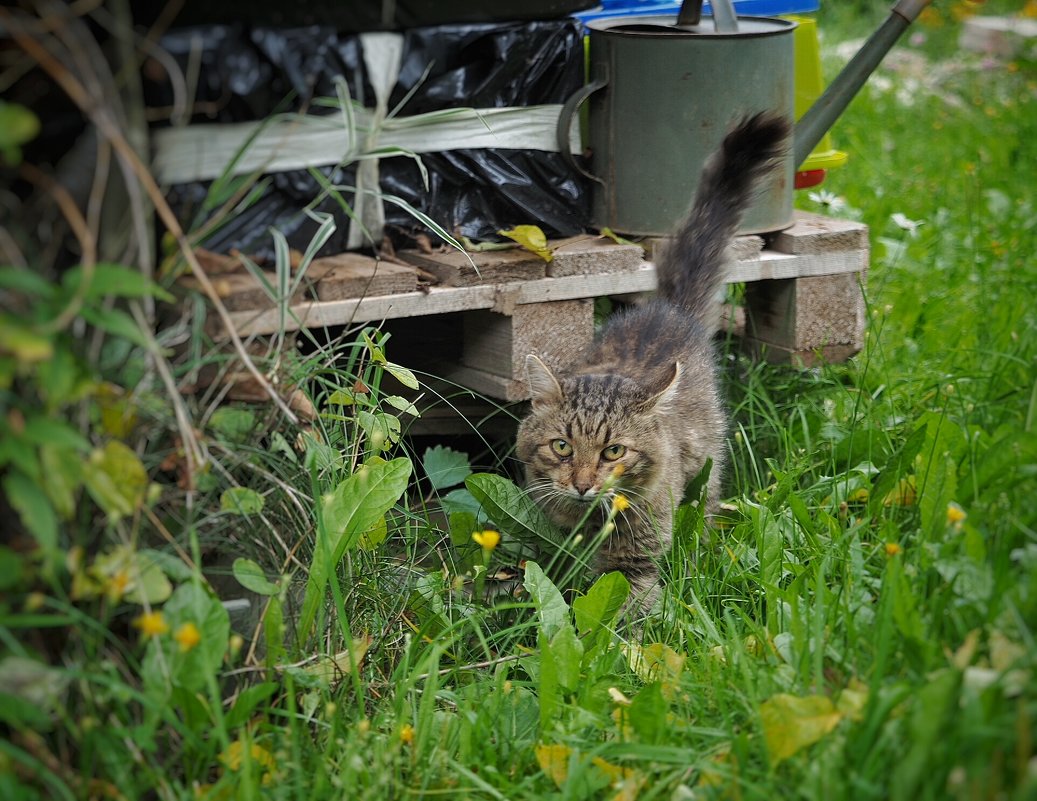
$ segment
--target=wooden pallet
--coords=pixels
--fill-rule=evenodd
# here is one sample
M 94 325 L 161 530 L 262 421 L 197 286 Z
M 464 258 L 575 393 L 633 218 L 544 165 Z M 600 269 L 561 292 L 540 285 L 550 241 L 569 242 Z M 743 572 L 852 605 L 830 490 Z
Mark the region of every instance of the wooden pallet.
M 553 258 L 549 263 L 521 250 L 472 253 L 471 262 L 461 253 L 400 252 L 398 264 L 351 254 L 313 261 L 304 292 L 291 300 L 288 328 L 320 328 L 416 317 L 448 320 L 453 327 L 460 313 L 460 356 L 453 364 L 437 365 L 443 376 L 481 393 L 510 402 L 527 398 L 523 375 L 525 356 L 534 352 L 552 366 L 563 367 L 593 338 L 593 300 L 598 297 L 630 295 L 655 289 L 655 269 L 642 248 L 588 236 L 552 242 Z M 868 242 L 866 225 L 799 212 L 793 226 L 766 239 L 745 236 L 733 248 L 729 282 L 746 282 L 744 340 L 753 351 L 770 359 L 805 364 L 846 359 L 861 348 L 864 325 L 863 285 L 868 267 Z M 235 326 L 243 337 L 278 332 L 283 316 L 247 274 L 239 273 L 220 287 Z M 406 353 L 395 357 L 406 363 Z

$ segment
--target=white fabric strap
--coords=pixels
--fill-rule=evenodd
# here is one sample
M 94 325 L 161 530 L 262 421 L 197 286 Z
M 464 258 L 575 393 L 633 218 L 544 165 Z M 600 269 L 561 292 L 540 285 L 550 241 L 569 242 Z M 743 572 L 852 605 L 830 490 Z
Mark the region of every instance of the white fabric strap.
M 364 61 L 375 93 L 375 108 L 361 150 L 369 153 L 378 147 L 379 134 L 388 114 L 388 102 L 393 87 L 397 82 L 402 62 L 404 36 L 397 33 L 374 33 L 360 34 Z M 365 159 L 358 165 L 353 209 L 355 216 L 350 219 L 347 246 L 350 250 L 361 247 L 370 236 L 379 236 L 384 227 L 385 219 L 384 205 L 373 193 L 377 193 L 380 186 L 378 159 Z
M 194 125 L 181 128 L 160 129 L 154 133 L 155 171 L 160 182 L 165 185 L 218 178 L 226 172 L 232 158 L 248 145 L 230 171 L 234 174 L 268 173 L 339 164 L 345 161 L 351 149 L 340 116 L 285 115 L 263 122 Z M 479 109 L 463 108 L 384 120 L 378 132 L 376 148 L 400 148 L 417 154 L 465 148 L 518 149 L 557 152 L 556 126 L 562 105 L 542 105 L 538 106 Z M 357 129 L 362 135 L 370 129 L 371 111 L 356 109 Z M 581 151 L 575 124 L 569 136 L 573 152 Z M 381 158 L 394 155 L 380 152 Z

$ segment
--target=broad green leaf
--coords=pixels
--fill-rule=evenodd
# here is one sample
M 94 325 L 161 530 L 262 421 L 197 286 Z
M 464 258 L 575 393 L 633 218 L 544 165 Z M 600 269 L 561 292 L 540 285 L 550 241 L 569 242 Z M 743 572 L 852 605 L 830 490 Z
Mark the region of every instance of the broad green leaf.
M 760 714 L 766 746 L 773 764 L 777 764 L 822 739 L 836 727 L 843 718 L 843 713 L 838 710 L 829 697 L 818 695 L 799 697 L 782 693 L 771 697 L 760 705 Z
M 934 756 L 954 719 L 960 712 L 960 693 L 962 673 L 956 670 L 948 669 L 937 674 L 913 696 L 905 734 L 906 748 L 891 767 L 890 787 L 892 801 L 909 801 L 919 798 L 927 786 L 931 788 Z
M 890 459 L 875 479 L 869 501 L 870 513 L 877 516 L 891 494 L 896 493 L 894 500 L 904 497 L 906 490 L 902 483 L 910 481 L 910 490 L 913 504 L 914 486 L 913 466 L 915 458 L 923 446 L 926 436 L 925 425 L 914 431 Z M 899 503 L 896 505 L 911 505 L 904 503 Z
M 553 255 L 548 245 L 547 239 L 542 229 L 535 225 L 518 225 L 511 229 L 498 231 L 499 235 L 509 238 L 518 243 L 521 247 L 537 256 L 545 262 L 552 261 Z
M 240 692 L 234 704 L 223 721 L 229 731 L 247 722 L 259 705 L 273 696 L 280 689 L 280 684 L 276 682 L 265 682 L 252 686 Z
M 373 528 L 405 492 L 411 471 L 411 461 L 401 457 L 388 462 L 376 460 L 366 464 L 321 499 L 322 531 L 327 540 L 316 545 L 301 613 L 299 629 L 302 637 L 308 636 L 323 598 L 326 584 L 346 550 L 354 547 L 362 534 Z
M 660 743 L 671 730 L 667 717 L 669 713 L 669 706 L 663 692 L 662 682 L 652 682 L 639 691 L 625 712 L 626 717 L 640 739 L 648 743 Z
M 141 673 L 152 690 L 164 695 L 170 690 L 163 667 L 168 667 L 171 681 L 187 690 L 196 691 L 204 689 L 210 680 L 217 680 L 228 646 L 230 633 L 229 615 L 218 599 L 199 583 L 189 582 L 178 587 L 162 609 L 172 636 L 151 639 Z M 201 637 L 197 645 L 186 649 L 176 641 L 175 636 L 180 629 L 189 624 L 196 627 Z
M 26 269 L 5 265 L 0 268 L 0 289 L 33 296 L 38 299 L 43 300 L 50 299 L 54 294 L 55 285 L 41 274 L 30 269 Z
M 103 309 L 98 307 L 84 306 L 80 311 L 80 316 L 94 327 L 120 338 L 124 339 L 142 348 L 148 348 L 150 343 L 149 338 L 130 314 L 118 308 Z
M 401 426 L 399 419 L 393 415 L 380 412 L 370 412 L 361 410 L 357 412 L 357 422 L 364 431 L 372 448 L 380 451 L 387 449 L 400 440 Z
M 918 503 L 923 531 L 928 539 L 938 538 L 946 526 L 946 509 L 955 498 L 957 490 L 957 460 L 966 448 L 965 436 L 961 428 L 951 418 L 935 413 L 928 413 L 921 418 L 926 430 L 925 442 L 917 458 L 918 463 L 917 478 Z
M 587 592 L 573 601 L 572 607 L 575 614 L 576 625 L 581 635 L 591 635 L 599 629 L 612 627 L 621 608 L 629 594 L 630 584 L 622 573 L 615 571 L 601 576 Z
M 549 646 L 554 662 L 558 683 L 562 689 L 568 692 L 573 692 L 578 688 L 581 674 L 581 665 L 584 652 L 584 648 L 573 627 L 566 621 L 552 638 Z
M 21 581 L 23 574 L 23 561 L 24 557 L 5 545 L 0 545 L 0 591 L 6 591 L 12 589 Z
M 426 449 L 422 461 L 423 467 L 428 478 L 434 489 L 439 490 L 451 487 L 461 483 L 472 473 L 468 455 L 441 445 L 437 445 Z
M 256 415 L 251 410 L 235 407 L 221 407 L 212 414 L 209 420 L 209 427 L 217 434 L 229 442 L 236 443 L 242 443 L 248 440 L 257 423 Z
M 357 395 L 351 391 L 346 389 L 338 389 L 331 393 L 326 402 L 330 405 L 351 406 L 357 402 Z
M 1025 480 L 1032 480 L 1032 476 L 1037 472 L 1037 432 L 1027 431 L 1012 428 L 998 438 L 990 445 L 979 459 L 974 475 L 970 482 L 974 481 L 976 486 L 989 492 L 994 486 L 1007 492 Z
M 112 440 L 102 448 L 94 451 L 89 458 L 89 463 L 84 473 L 84 482 L 92 498 L 111 519 L 118 519 L 132 514 L 144 504 L 149 484 L 146 469 L 135 452 L 120 441 Z
M 57 547 L 58 533 L 58 519 L 52 506 L 43 489 L 35 482 L 19 470 L 11 470 L 3 479 L 3 488 L 8 501 L 17 513 L 25 527 L 44 551 L 51 551 Z
M 84 295 L 85 299 L 92 300 L 102 299 L 111 296 L 137 298 L 151 296 L 170 303 L 174 300 L 173 296 L 137 269 L 110 263 L 99 263 L 95 266 Z M 71 291 L 80 290 L 84 277 L 82 266 L 76 266 L 63 275 L 63 285 Z
M 408 399 L 404 397 L 396 395 L 382 397 L 383 402 L 404 413 L 414 417 L 419 417 L 420 415 L 416 406 Z
M 127 545 L 119 545 L 109 551 L 98 555 L 90 568 L 90 575 L 97 581 L 101 591 L 109 591 L 118 586 L 118 596 L 131 603 L 159 604 L 167 600 L 173 591 L 172 586 L 158 562 L 149 555 L 154 552 L 144 551 L 135 551 Z
M 0 314 L 0 354 L 10 354 L 20 365 L 29 365 L 50 360 L 54 353 L 54 342 L 50 337 L 37 333 L 21 321 L 7 315 Z
M 90 447 L 90 442 L 73 427 L 62 420 L 46 418 L 39 415 L 33 415 L 26 422 L 21 436 L 27 441 L 37 445 L 51 445 L 84 452 L 88 451 Z
M 367 551 L 371 551 L 377 548 L 388 537 L 388 524 L 386 518 L 382 517 L 369 529 L 361 533 L 357 543 L 358 547 Z
M 278 585 L 268 580 L 262 568 L 255 562 L 246 558 L 239 557 L 233 562 L 232 569 L 235 579 L 245 588 L 260 595 L 267 596 L 276 595 L 280 589 Z
M 178 583 L 184 582 L 193 578 L 194 572 L 191 567 L 174 554 L 152 549 L 143 549 L 138 552 L 159 567 L 169 578 Z
M 521 539 L 528 536 L 555 541 L 559 539 L 557 531 L 538 506 L 516 485 L 502 476 L 484 473 L 469 475 L 464 482 L 469 491 L 479 502 L 487 514 L 505 535 Z
M 230 487 L 222 493 L 220 499 L 220 509 L 224 512 L 231 512 L 242 516 L 256 514 L 262 511 L 265 501 L 264 496 L 255 490 L 244 487 Z
M 470 536 L 480 529 L 476 515 L 464 510 L 449 513 L 449 531 L 451 542 L 454 546 L 460 547 L 469 546 L 472 541 Z
M 893 620 L 903 635 L 920 643 L 924 638 L 924 628 L 909 578 L 905 574 L 903 567 L 903 559 L 899 556 L 893 556 L 887 560 L 882 592 L 891 594 Z
M 536 563 L 532 561 L 527 561 L 525 570 L 524 587 L 530 594 L 538 614 L 541 629 L 550 641 L 563 626 L 568 626 L 569 609 L 559 591 Z
M 642 681 L 646 683 L 658 682 L 667 697 L 671 697 L 677 692 L 686 657 L 664 643 L 653 643 L 642 646 L 632 643 L 626 646 L 626 651 L 629 665 Z
M 274 596 L 269 598 L 267 609 L 263 621 L 264 641 L 266 648 L 265 663 L 268 668 L 274 667 L 279 661 L 285 650 L 284 644 L 285 632 L 282 603 L 278 597 Z
M 409 389 L 416 390 L 420 388 L 420 383 L 412 371 L 399 365 L 386 361 L 383 365 L 384 369 L 388 372 L 402 384 Z

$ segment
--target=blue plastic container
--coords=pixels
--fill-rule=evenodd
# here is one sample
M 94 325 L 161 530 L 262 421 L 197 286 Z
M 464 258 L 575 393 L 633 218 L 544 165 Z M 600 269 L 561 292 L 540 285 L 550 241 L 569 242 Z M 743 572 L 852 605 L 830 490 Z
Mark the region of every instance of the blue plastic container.
M 660 15 L 674 15 L 678 13 L 682 2 L 661 2 L 655 0 L 604 0 L 601 5 L 586 11 L 574 13 L 573 16 L 585 22 L 591 20 L 609 17 Z M 821 0 L 734 0 L 734 6 L 737 14 L 745 16 L 764 16 L 769 17 L 817 12 Z M 704 2 L 702 12 L 705 16 L 713 13 L 709 2 Z

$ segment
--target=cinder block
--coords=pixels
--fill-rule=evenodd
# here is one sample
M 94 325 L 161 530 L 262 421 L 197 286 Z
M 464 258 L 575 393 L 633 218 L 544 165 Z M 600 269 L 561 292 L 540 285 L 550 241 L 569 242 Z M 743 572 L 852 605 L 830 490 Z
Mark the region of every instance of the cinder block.
M 779 252 L 793 255 L 826 253 L 856 250 L 867 250 L 869 246 L 867 225 L 854 221 L 831 218 L 807 212 L 797 211 L 793 225 L 770 236 L 769 246 Z
M 547 276 L 558 277 L 574 275 L 599 275 L 634 271 L 640 269 L 644 259 L 644 249 L 637 245 L 622 245 L 603 237 L 582 236 L 561 240 L 554 240 L 549 243 L 552 253 L 552 261 L 547 264 Z
M 569 300 L 515 306 L 510 316 L 482 309 L 465 314 L 462 366 L 452 375 L 474 389 L 508 401 L 526 399 L 528 395 L 525 383 L 525 359 L 531 353 L 541 358 L 549 367 L 565 369 L 593 339 L 593 300 Z
M 861 274 L 846 273 L 835 275 L 753 282 L 746 285 L 746 336 L 755 350 L 765 346 L 775 348 L 775 354 L 800 355 L 799 361 L 804 361 L 804 355 L 826 348 L 833 358 L 845 359 L 862 348 L 865 323 L 865 312 Z

